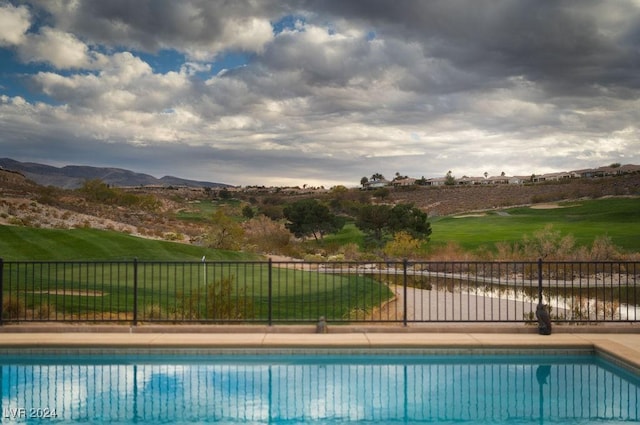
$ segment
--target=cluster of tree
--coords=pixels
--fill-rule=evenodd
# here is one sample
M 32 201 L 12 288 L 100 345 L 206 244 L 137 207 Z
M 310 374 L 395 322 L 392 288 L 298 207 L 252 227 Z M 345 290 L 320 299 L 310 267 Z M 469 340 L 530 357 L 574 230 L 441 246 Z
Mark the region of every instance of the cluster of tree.
M 400 232 L 406 233 L 415 239 L 428 240 L 432 231 L 427 214 L 420 209 L 411 204 L 398 204 L 393 207 L 385 204 L 379 205 L 370 204 L 372 205 L 364 205 L 360 208 L 356 217 L 355 225 L 367 235 L 369 241 L 375 244 L 380 245 L 390 239 Z
M 305 199 L 296 202 L 284 208 L 284 215 L 288 221 L 286 227 L 297 237 L 313 236 L 317 240 L 324 237 L 325 234 L 337 232 L 345 225 L 345 218 L 332 213 L 327 206 L 314 199 Z
M 367 248 L 391 257 L 405 257 L 412 253 L 418 251 L 423 243 L 429 240 L 431 229 L 427 214 L 412 204 L 398 204 L 394 205 L 370 203 L 370 195 L 365 199 L 354 199 L 350 195 L 362 193 L 345 190 L 337 190 L 327 199 L 307 198 L 287 203 L 283 198 L 280 213 L 273 217 L 268 216 L 265 211 L 272 213 L 277 203 L 270 197 L 263 200 L 262 204 L 255 205 L 241 204 L 231 207 L 221 207 L 212 215 L 208 231 L 204 241 L 207 246 L 220 249 L 247 249 L 271 253 L 289 253 L 301 247 L 292 238 L 322 241 L 326 235 L 339 232 L 347 222 L 352 222 L 364 235 L 364 241 Z
M 386 205 L 363 204 L 357 209 L 355 217 L 355 225 L 366 234 L 369 241 L 376 245 L 380 245 L 392 238 L 399 232 L 405 232 L 415 239 L 428 240 L 431 233 L 431 227 L 426 213 L 411 204 L 399 204 L 394 206 Z M 328 207 L 315 199 L 306 199 L 291 204 L 284 209 L 284 214 L 287 220 L 286 227 L 297 237 L 303 237 L 312 236 L 317 240 L 326 234 L 339 231 L 345 225 L 345 218 L 332 213 Z
M 154 210 L 159 207 L 160 203 L 153 195 L 140 195 L 129 192 L 119 188 L 112 187 L 99 179 L 86 180 L 78 191 L 83 194 L 86 199 L 90 201 L 97 202 L 108 205 L 116 205 L 128 207 L 137 207 L 146 210 Z

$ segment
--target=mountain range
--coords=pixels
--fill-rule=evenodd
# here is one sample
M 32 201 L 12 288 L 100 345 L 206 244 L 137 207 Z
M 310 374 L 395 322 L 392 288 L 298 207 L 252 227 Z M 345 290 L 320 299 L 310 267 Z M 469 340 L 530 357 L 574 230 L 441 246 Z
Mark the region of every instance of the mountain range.
M 0 167 L 5 169 L 19 172 L 29 179 L 40 185 L 47 186 L 52 186 L 69 189 L 79 188 L 86 180 L 100 179 L 105 183 L 117 187 L 152 186 L 220 187 L 227 187 L 231 185 L 220 183 L 190 180 L 172 176 L 165 176 L 159 179 L 150 175 L 119 168 L 69 165 L 60 168 L 43 164 L 17 161 L 9 158 L 0 158 Z

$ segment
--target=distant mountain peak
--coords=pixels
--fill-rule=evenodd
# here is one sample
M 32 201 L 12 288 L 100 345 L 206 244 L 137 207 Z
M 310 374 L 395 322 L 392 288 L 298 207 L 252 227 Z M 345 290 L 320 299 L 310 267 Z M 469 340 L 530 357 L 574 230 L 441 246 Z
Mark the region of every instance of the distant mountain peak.
M 231 185 L 220 183 L 183 179 L 178 177 L 166 176 L 159 179 L 147 174 L 139 173 L 129 170 L 112 167 L 99 167 L 76 165 L 69 165 L 62 167 L 57 167 L 29 162 L 22 162 L 7 158 L 0 158 L 0 165 L 6 169 L 20 172 L 26 177 L 40 185 L 47 186 L 54 186 L 69 189 L 79 188 L 87 180 L 99 179 L 110 185 L 118 187 L 153 186 L 175 186 L 198 187 L 228 187 Z

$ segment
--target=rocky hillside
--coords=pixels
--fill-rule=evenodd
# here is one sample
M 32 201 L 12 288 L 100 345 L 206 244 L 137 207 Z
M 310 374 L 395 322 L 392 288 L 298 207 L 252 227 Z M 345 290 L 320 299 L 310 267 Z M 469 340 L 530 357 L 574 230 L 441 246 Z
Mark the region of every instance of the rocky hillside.
M 46 187 L 39 185 L 17 172 L 0 169 L 0 225 L 18 225 L 34 227 L 67 229 L 79 227 L 86 227 L 107 230 L 114 230 L 140 236 L 155 238 L 187 241 L 202 234 L 203 230 L 201 225 L 175 219 L 175 212 L 194 199 L 205 195 L 204 190 L 197 190 L 195 194 L 193 189 L 168 189 L 153 195 L 144 192 L 132 191 L 138 197 L 153 197 L 154 208 L 146 208 L 142 205 L 127 206 L 106 204 L 102 202 L 90 200 L 79 191 L 62 189 L 50 186 Z
M 0 169 L 0 224 L 7 224 L 54 228 L 87 227 L 116 230 L 147 237 L 187 241 L 197 238 L 204 233 L 203 223 L 179 220 L 177 212 L 187 210 L 192 207 L 192 203 L 215 196 L 215 190 L 200 188 L 140 188 L 127 190 L 130 195 L 152 200 L 153 208 L 136 205 L 111 204 L 89 199 L 81 191 L 47 187 L 37 184 L 18 172 Z M 640 196 L 640 174 L 588 179 L 574 179 L 561 182 L 555 182 L 519 185 L 496 185 L 428 187 L 416 186 L 390 189 L 385 199 L 376 198 L 376 202 L 413 203 L 426 211 L 431 217 L 522 205 L 526 205 L 584 198 L 598 198 L 606 196 Z M 245 202 L 261 208 L 276 198 L 280 206 L 302 197 L 317 197 L 331 204 L 334 197 L 349 198 L 356 202 L 366 202 L 375 195 L 375 191 L 363 191 L 359 189 L 351 189 L 345 193 L 303 194 L 257 194 L 236 192 L 233 196 L 238 196 Z
M 496 185 L 425 187 L 413 187 L 391 190 L 391 200 L 398 202 L 411 202 L 422 208 L 432 216 L 448 215 L 471 211 L 501 208 L 512 206 L 551 202 L 584 198 L 598 198 L 606 196 L 640 196 L 640 173 L 622 176 L 586 179 L 574 179 L 558 182 L 554 182 L 518 185 Z

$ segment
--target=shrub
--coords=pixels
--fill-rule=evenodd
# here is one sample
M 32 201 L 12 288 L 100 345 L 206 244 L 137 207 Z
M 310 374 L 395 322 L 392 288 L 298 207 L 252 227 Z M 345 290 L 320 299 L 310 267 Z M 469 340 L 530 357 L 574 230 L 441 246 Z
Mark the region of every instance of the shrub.
M 9 224 L 17 226 L 21 226 L 25 225 L 25 224 L 22 219 L 21 219 L 17 217 L 10 217 L 8 221 Z
M 235 221 L 220 209 L 213 214 L 213 223 L 208 231 L 206 239 L 208 247 L 219 249 L 238 250 L 241 246 L 241 242 L 243 238 L 244 231 L 240 224 Z
M 144 320 L 161 320 L 167 317 L 165 313 L 160 305 L 153 303 L 155 304 L 148 304 L 144 306 L 143 315 Z
M 545 258 L 551 260 L 563 260 L 569 257 L 575 249 L 575 239 L 570 235 L 562 236 L 560 232 L 554 230 L 552 225 L 547 225 L 541 230 L 530 236 L 525 235 L 523 239 L 523 253 L 526 258 Z
M 472 254 L 466 251 L 457 243 L 453 241 L 449 241 L 445 246 L 436 248 L 430 252 L 429 257 L 429 261 L 469 261 L 474 259 Z
M 245 319 L 253 317 L 253 304 L 251 300 L 243 297 L 246 290 L 234 287 L 234 276 L 225 277 L 218 281 L 207 284 L 203 292 L 200 288 L 190 293 L 186 294 L 179 292 L 176 294 L 177 306 L 174 312 L 173 316 L 176 321 L 183 320 L 196 320 L 200 319 L 215 320 L 234 320 Z M 242 297 L 242 303 L 237 301 Z
M 33 318 L 36 320 L 48 320 L 56 317 L 56 311 L 54 307 L 47 303 L 42 303 L 44 304 L 40 304 L 33 309 Z
M 3 299 L 2 308 L 2 319 L 10 319 L 14 320 L 24 318 L 26 310 L 23 300 L 17 298 L 9 297 Z
M 206 319 L 228 320 L 248 318 L 252 316 L 251 312 L 253 308 L 251 301 L 245 297 L 242 303 L 237 302 L 237 298 L 234 294 L 234 276 L 229 276 L 207 285 L 206 294 Z M 235 295 L 240 296 L 244 294 L 244 290 L 242 289 Z
M 595 238 L 590 251 L 590 255 L 589 259 L 594 261 L 613 260 L 619 257 L 619 253 L 617 247 L 613 243 L 610 237 L 606 236 L 599 236 Z
M 384 253 L 389 257 L 402 259 L 403 258 L 412 259 L 417 257 L 421 246 L 421 241 L 412 237 L 408 232 L 400 231 L 394 235 L 394 239 L 386 244 L 384 248 Z
M 359 246 L 355 243 L 348 243 L 344 245 L 340 249 L 346 261 L 357 261 L 360 257 L 360 253 Z
M 322 262 L 326 261 L 325 257 L 320 254 L 306 254 L 304 257 L 304 261 L 307 262 Z
M 282 222 L 275 221 L 264 215 L 260 215 L 249 220 L 243 225 L 246 244 L 254 247 L 258 252 L 280 254 L 284 254 L 290 252 L 290 247 L 293 238 L 291 232 L 286 228 Z

